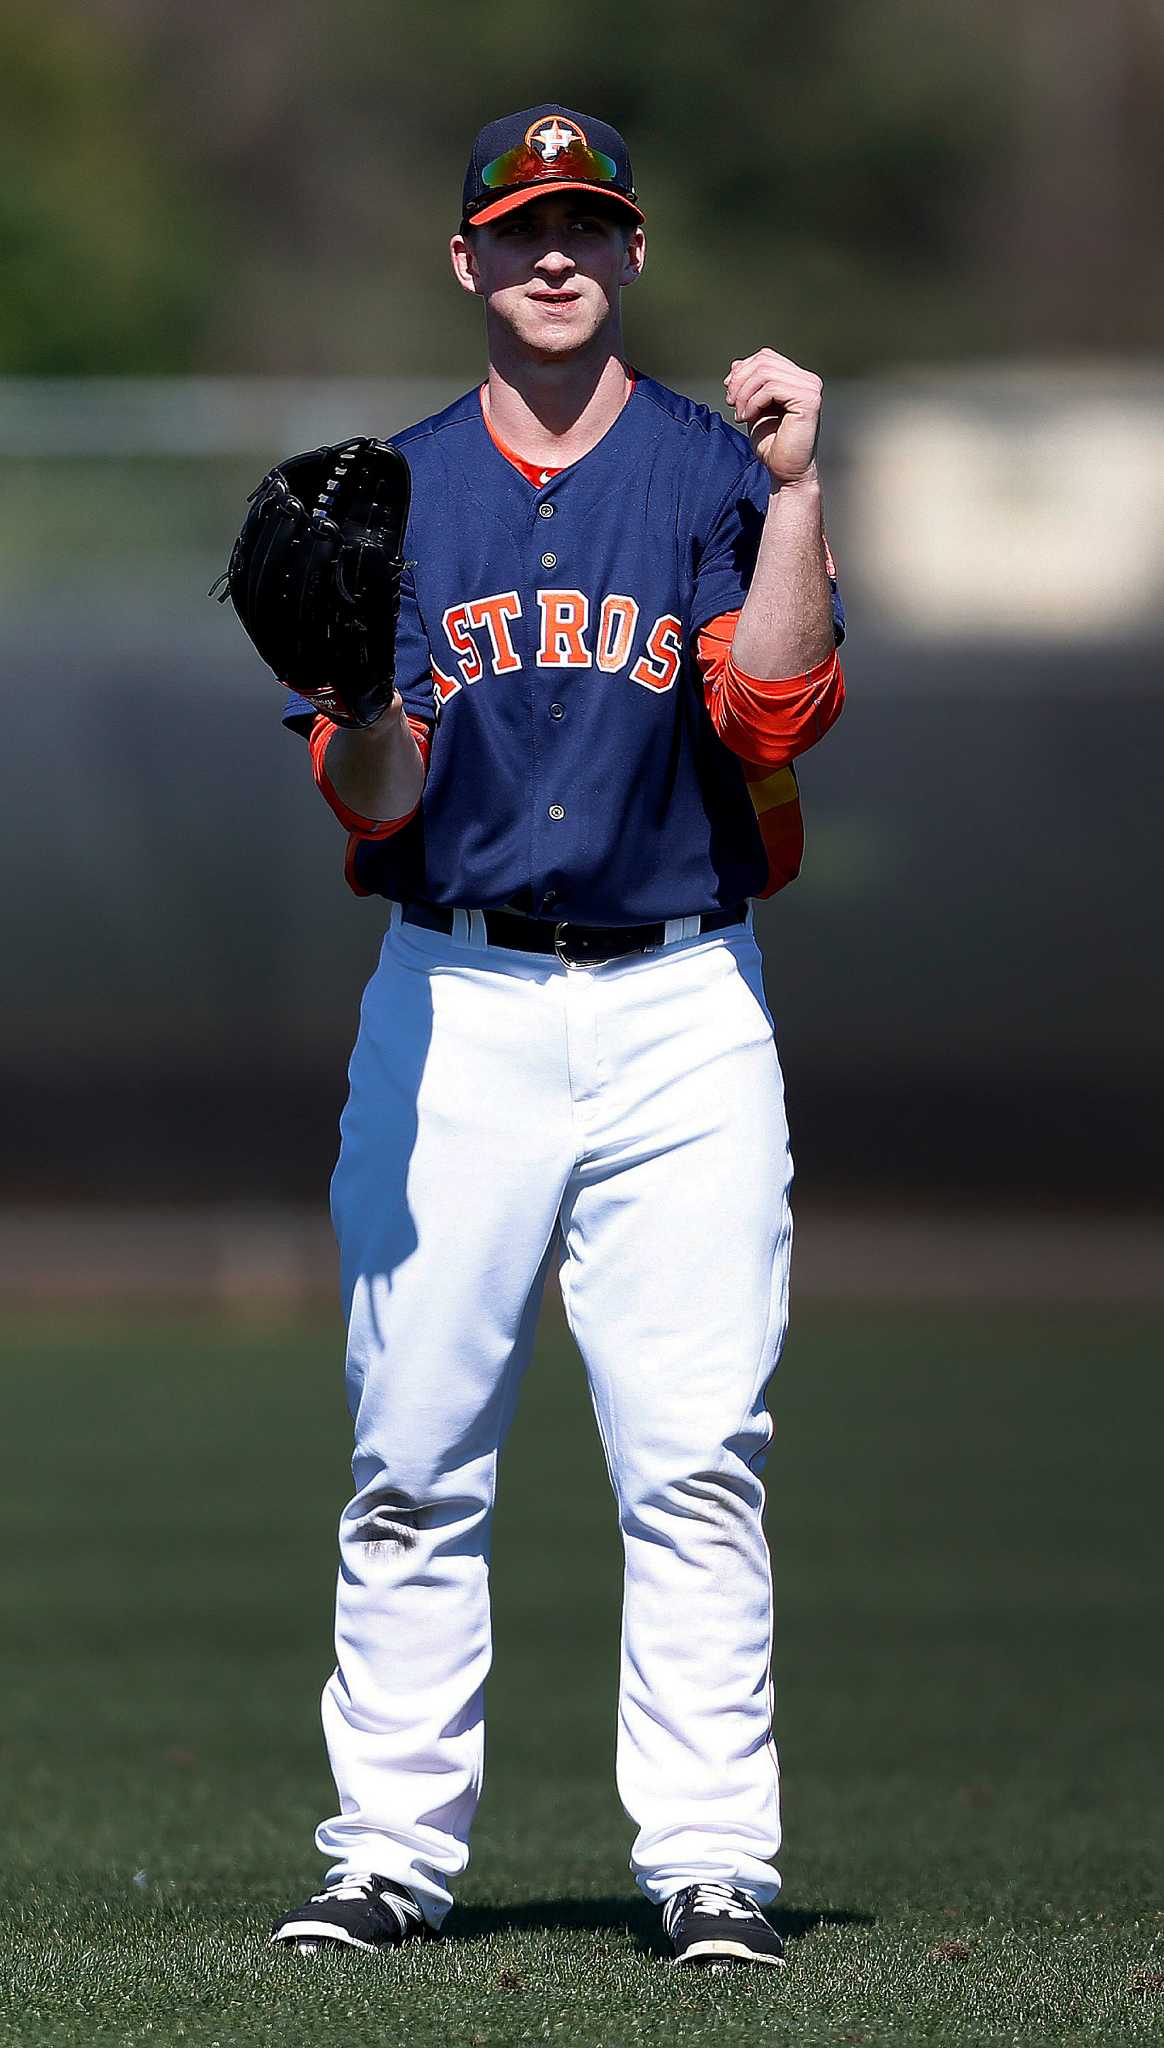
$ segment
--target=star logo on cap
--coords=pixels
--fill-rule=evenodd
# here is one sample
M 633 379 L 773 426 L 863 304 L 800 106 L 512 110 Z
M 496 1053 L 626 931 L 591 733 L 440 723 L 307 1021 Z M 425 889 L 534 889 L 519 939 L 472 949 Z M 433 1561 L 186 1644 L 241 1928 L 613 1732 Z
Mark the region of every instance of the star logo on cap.
M 565 124 L 555 116 L 553 121 L 531 132 L 527 140 L 537 149 L 544 162 L 549 163 L 576 141 L 586 142 L 582 132 L 572 124 Z

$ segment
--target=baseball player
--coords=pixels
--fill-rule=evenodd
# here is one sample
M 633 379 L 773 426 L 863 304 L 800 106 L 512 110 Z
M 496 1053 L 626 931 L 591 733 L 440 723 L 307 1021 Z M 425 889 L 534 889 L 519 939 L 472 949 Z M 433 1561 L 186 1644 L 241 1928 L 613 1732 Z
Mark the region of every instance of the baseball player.
M 348 833 L 347 880 L 392 905 L 381 958 L 364 996 L 332 1196 L 348 1324 L 347 1387 L 355 1426 L 354 1495 L 341 1516 L 335 1669 L 322 1711 L 339 1806 L 315 1837 L 330 1866 L 323 1890 L 277 1924 L 274 1941 L 380 1950 L 438 1934 L 465 1863 L 483 1767 L 483 1686 L 490 1661 L 489 1546 L 498 1457 L 528 1360 L 546 1268 L 557 1262 L 568 1320 L 585 1364 L 626 1548 L 616 1782 L 636 1831 L 631 1866 L 680 1960 L 779 1964 L 782 1943 L 762 1910 L 777 1896 L 780 1821 L 770 1679 L 772 1608 L 760 1472 L 771 1430 L 764 1397 L 787 1327 L 791 1173 L 782 1085 L 749 906 L 796 875 L 803 837 L 792 763 L 840 714 L 842 617 L 823 531 L 816 458 L 821 382 L 769 347 L 738 357 L 723 382 L 739 427 L 629 367 L 622 347 L 620 295 L 642 272 L 647 246 L 625 141 L 607 123 L 547 104 L 489 123 L 474 141 L 451 258 L 457 284 L 483 304 L 489 361 L 482 384 L 396 439 L 412 480 L 391 704 L 364 730 L 335 723 L 308 694 L 290 697 L 284 721 L 307 736 L 317 786 Z

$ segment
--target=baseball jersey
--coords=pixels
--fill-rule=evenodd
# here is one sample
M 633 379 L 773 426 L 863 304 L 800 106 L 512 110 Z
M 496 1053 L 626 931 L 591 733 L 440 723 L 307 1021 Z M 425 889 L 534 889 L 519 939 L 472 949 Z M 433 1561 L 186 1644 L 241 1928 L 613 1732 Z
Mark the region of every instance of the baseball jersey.
M 499 447 L 485 420 L 478 390 L 396 437 L 414 478 L 397 646 L 397 683 L 413 730 L 428 740 L 427 780 L 417 813 L 397 832 L 353 837 L 348 876 L 360 892 L 448 906 L 510 906 L 529 914 L 594 924 L 637 923 L 725 908 L 767 891 L 770 867 L 746 765 L 716 733 L 698 656 L 699 634 L 742 607 L 754 568 L 771 485 L 748 440 L 712 411 L 640 375 L 619 416 L 592 450 L 539 485 Z M 283 720 L 310 735 L 316 723 L 313 706 L 292 696 Z M 835 634 L 843 638 L 843 611 L 834 585 Z

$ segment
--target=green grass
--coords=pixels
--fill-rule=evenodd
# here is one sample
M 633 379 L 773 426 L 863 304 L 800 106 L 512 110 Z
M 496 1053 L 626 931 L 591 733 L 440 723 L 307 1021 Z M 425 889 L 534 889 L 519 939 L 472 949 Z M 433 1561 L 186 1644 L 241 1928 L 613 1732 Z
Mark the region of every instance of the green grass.
M 1162 1327 L 1145 1313 L 802 1309 L 773 1393 L 778 1432 L 768 1477 L 777 1584 L 779 1729 L 786 1777 L 785 1928 L 791 1967 L 779 1976 L 677 1974 L 662 1963 L 655 1919 L 625 1874 L 630 1831 L 612 1789 L 618 1576 L 617 1536 L 576 1360 L 553 1325 L 546 1328 L 502 1474 L 488 1780 L 469 1871 L 444 1944 L 400 1957 L 295 1959 L 263 1945 L 270 1918 L 318 1877 L 310 1830 L 330 1802 L 315 1705 L 329 1662 L 333 1521 L 346 1489 L 347 1436 L 335 1328 L 30 1324 L 7 1331 L 0 1454 L 3 1830 L 0 2043 L 271 2044 L 630 2044 L 1135 2042 L 1164 2039 L 1159 1492 Z

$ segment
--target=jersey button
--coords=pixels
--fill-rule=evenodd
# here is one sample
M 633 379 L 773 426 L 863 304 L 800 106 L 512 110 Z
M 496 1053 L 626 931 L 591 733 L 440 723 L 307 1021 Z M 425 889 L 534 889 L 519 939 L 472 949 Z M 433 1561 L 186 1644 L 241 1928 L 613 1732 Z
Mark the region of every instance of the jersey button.
M 553 503 L 547 501 L 538 505 L 538 513 L 541 518 L 546 519 L 553 517 L 555 512 L 555 507 Z
M 541 910 L 547 913 L 552 911 L 558 904 L 560 899 L 556 891 L 550 890 L 545 893 L 541 901 Z
M 555 554 L 551 552 L 544 552 L 541 557 L 541 565 L 546 569 L 553 569 L 557 564 L 557 558 Z
M 548 815 L 551 820 L 558 821 L 563 820 L 566 814 L 563 806 L 555 803 L 550 805 L 548 809 Z
M 549 707 L 550 715 L 553 719 L 558 720 L 562 719 L 565 714 L 565 706 L 559 702 L 554 702 Z

